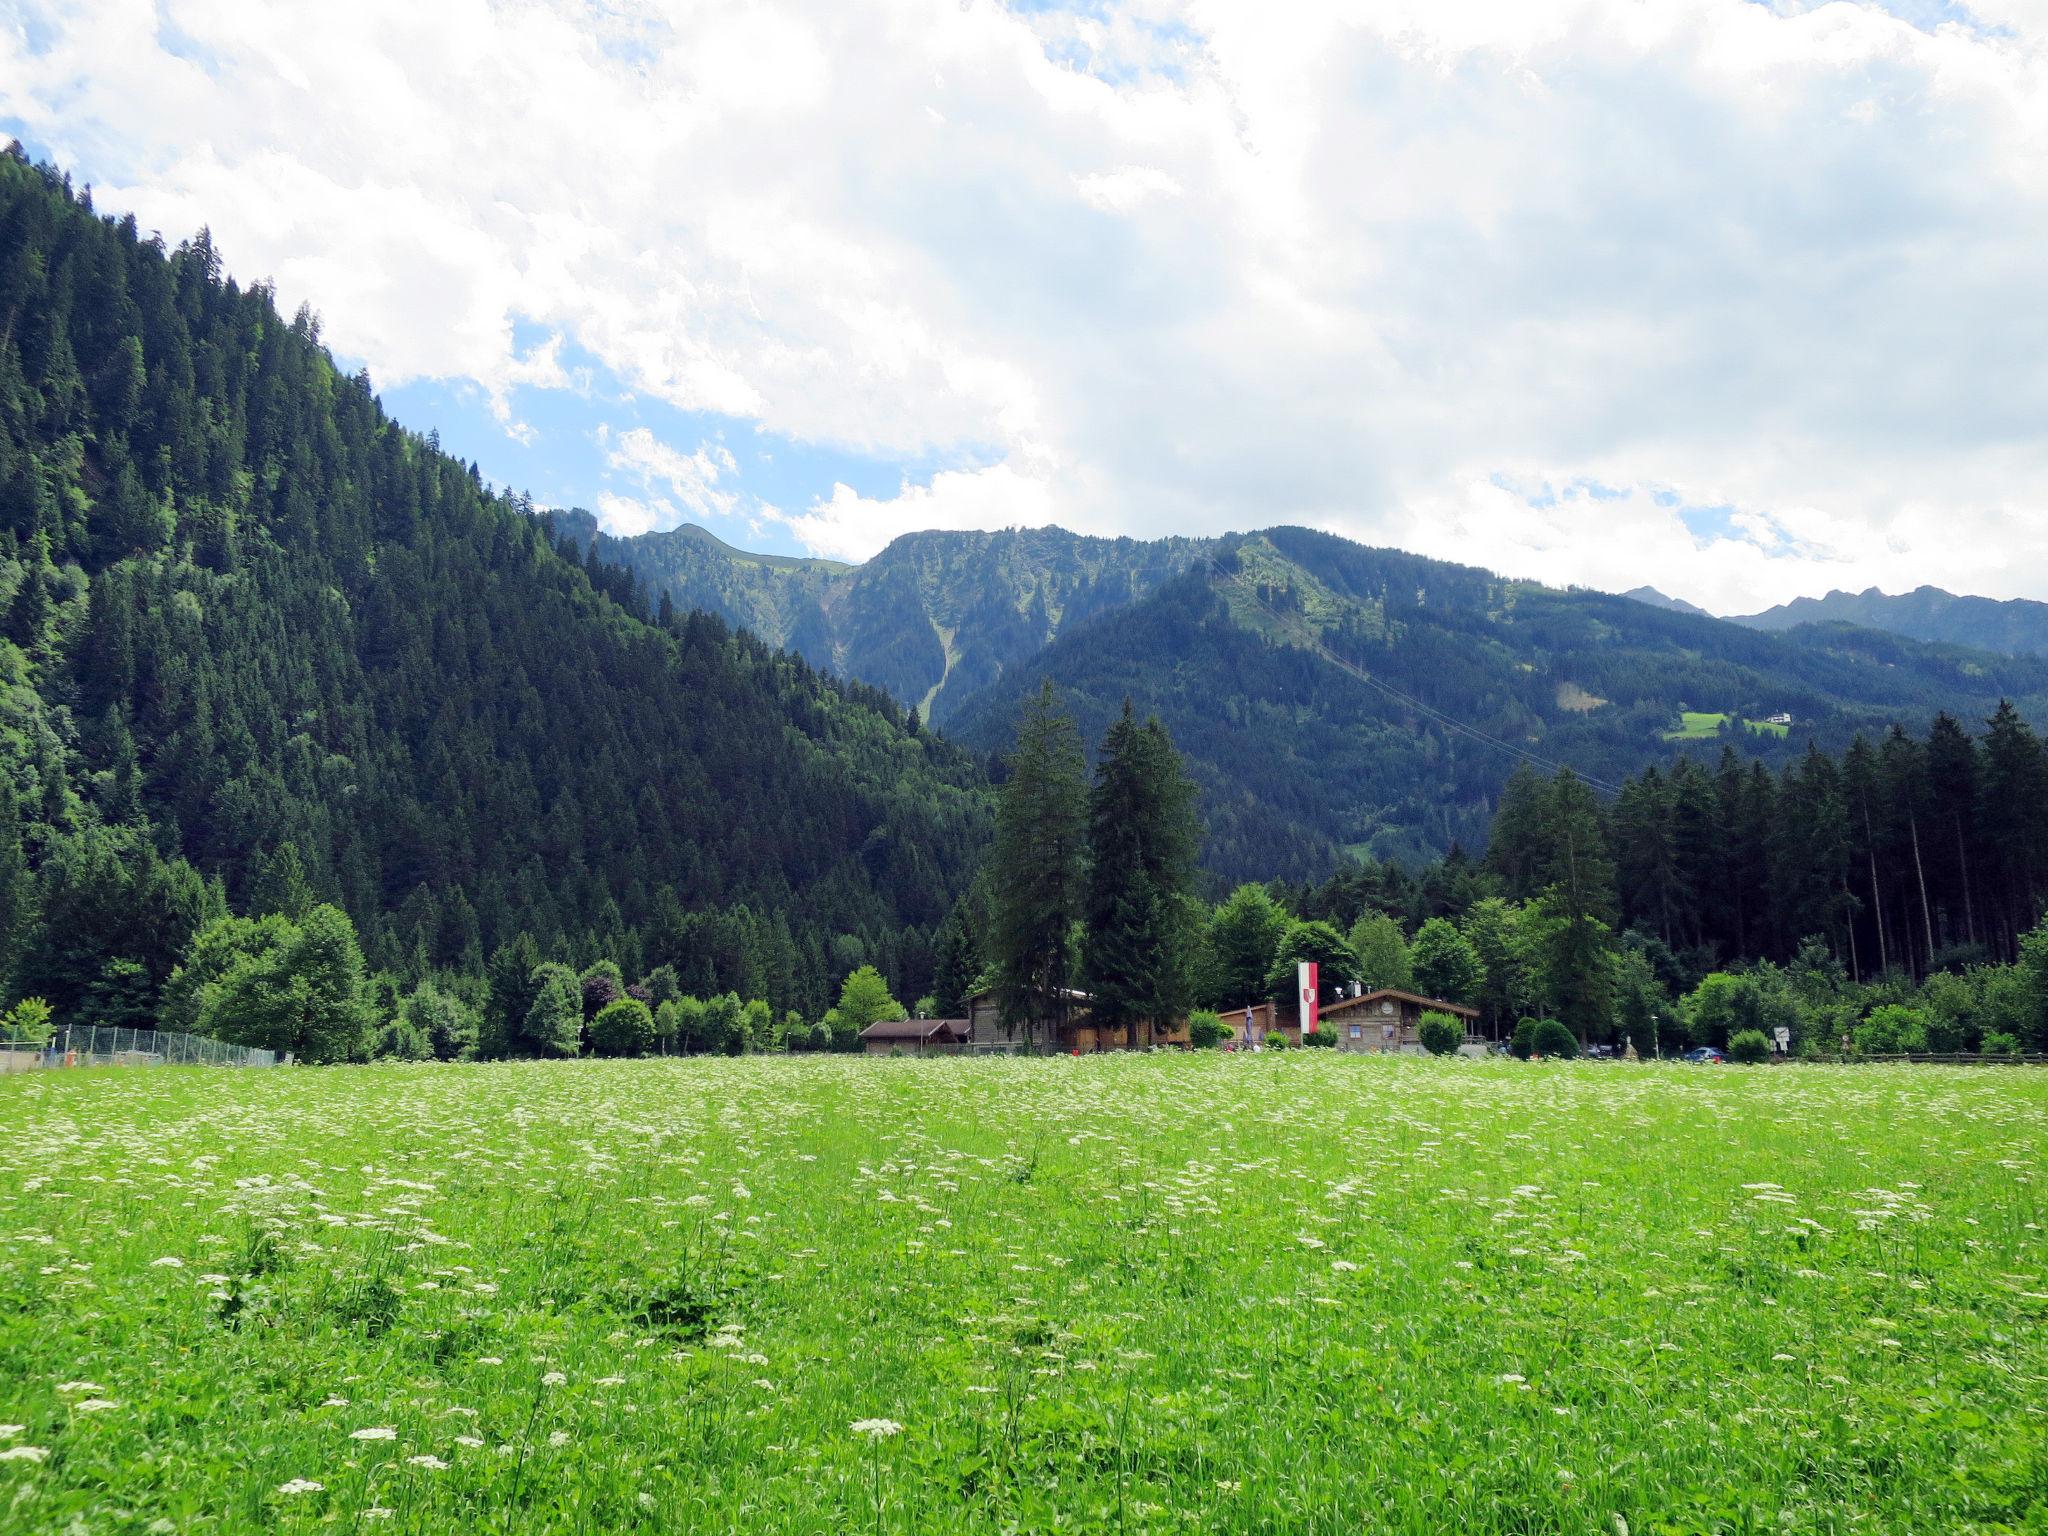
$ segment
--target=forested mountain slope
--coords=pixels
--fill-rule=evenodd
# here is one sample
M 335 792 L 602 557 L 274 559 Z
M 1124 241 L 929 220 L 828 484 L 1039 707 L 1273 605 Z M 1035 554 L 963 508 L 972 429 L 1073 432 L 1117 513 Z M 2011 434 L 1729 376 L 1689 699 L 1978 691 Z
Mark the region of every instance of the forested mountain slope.
M 602 535 L 587 511 L 550 513 L 558 529 L 586 549 L 594 540 L 599 558 L 625 567 L 677 606 L 714 612 L 834 672 L 875 684 L 943 726 L 970 696 L 1080 621 L 1141 599 L 1199 560 L 1214 541 L 1105 539 L 1072 534 L 1058 528 L 923 532 L 904 535 L 862 566 L 755 555 L 734 549 L 696 525 L 620 539 Z
M 1856 729 L 1924 728 L 1941 708 L 1982 720 L 2008 694 L 2032 712 L 2048 695 L 2048 668 L 2041 661 L 1918 642 L 1875 628 L 1807 624 L 1779 636 L 1715 618 L 1645 588 L 1624 596 L 1556 589 L 1296 528 L 1214 540 L 1100 541 L 1050 529 L 907 534 L 862 567 L 747 555 L 692 527 L 620 540 L 599 535 L 587 513 L 553 514 L 564 532 L 683 606 L 701 606 L 798 650 L 819 666 L 876 684 L 977 748 L 1002 748 L 1022 694 L 1049 674 L 1067 691 L 1088 740 L 1099 740 L 1126 693 L 1161 715 L 1193 759 L 1210 808 L 1210 869 L 1229 878 L 1319 877 L 1348 851 L 1407 858 L 1483 842 L 1491 805 L 1515 758 L 1482 735 L 1612 781 L 1678 750 L 1708 751 L 1724 740 L 1778 762 L 1814 740 L 1839 748 Z M 1457 723 L 1448 725 L 1332 665 L 1304 644 L 1310 636 Z
M 1758 630 L 1783 631 L 1808 623 L 1847 623 L 1900 634 L 1927 641 L 1964 646 L 2007 655 L 2048 656 L 2048 603 L 2022 599 L 2004 600 L 1954 594 L 1929 585 L 1904 594 L 1888 595 L 1873 587 L 1856 594 L 1836 590 L 1821 598 L 1800 598 L 1757 614 L 1734 618 L 1731 622 Z
M 1768 761 L 1788 761 L 1813 741 L 1839 748 L 1858 730 L 1879 734 L 1894 721 L 1922 730 L 1939 710 L 1985 718 L 2008 695 L 2034 716 L 2048 703 L 2048 663 L 1935 647 L 1872 631 L 1831 625 L 1778 637 L 1608 594 L 1557 590 L 1300 529 L 1281 529 L 1224 541 L 1216 558 L 1145 600 L 1065 632 L 1038 658 L 967 704 L 952 728 L 968 744 L 994 751 L 1005 743 L 1021 690 L 1050 675 L 1093 741 L 1126 697 L 1159 714 L 1192 761 L 1210 823 L 1209 867 L 1223 879 L 1317 876 L 1350 851 L 1405 858 L 1479 843 L 1518 748 L 1609 782 L 1682 749 L 1716 752 L 1725 739 Z M 1369 682 L 1311 648 L 1311 641 L 1364 672 Z M 1789 714 L 1791 728 L 1760 723 Z
M 525 932 L 551 955 L 676 964 L 686 983 L 815 1010 L 833 971 L 855 955 L 879 960 L 913 990 L 929 968 L 928 933 L 946 913 L 988 832 L 987 792 L 974 761 L 907 722 L 882 692 L 834 682 L 712 616 L 650 623 L 624 574 L 564 558 L 535 518 L 382 412 L 365 379 L 338 374 L 307 315 L 284 323 L 267 290 L 228 279 L 205 235 L 169 252 L 11 150 L 0 159 L 0 802 L 0 960 L 20 960 L 20 988 L 102 1021 L 126 998 L 142 1008 L 203 913 L 331 898 L 347 908 L 378 967 L 415 976 L 434 964 L 479 971 L 494 948 Z

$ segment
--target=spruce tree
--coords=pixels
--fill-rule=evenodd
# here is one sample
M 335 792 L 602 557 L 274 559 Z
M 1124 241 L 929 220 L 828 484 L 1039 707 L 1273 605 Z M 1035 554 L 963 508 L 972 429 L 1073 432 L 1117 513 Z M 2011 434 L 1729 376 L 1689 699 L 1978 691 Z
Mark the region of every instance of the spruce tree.
M 1089 871 L 1085 908 L 1085 958 L 1095 1023 L 1114 1029 L 1139 1030 L 1149 1045 L 1153 1027 L 1186 1004 L 1193 933 L 1193 890 L 1200 839 L 1193 789 L 1168 736 L 1156 720 L 1140 724 L 1128 699 L 1121 716 L 1109 729 L 1099 754 L 1096 782 L 1089 798 Z
M 1062 1017 L 1072 980 L 1071 933 L 1081 916 L 1089 809 L 1085 759 L 1075 723 L 1060 710 L 1049 681 L 1024 707 L 998 804 L 994 844 L 990 857 L 991 922 L 987 950 L 1005 1020 L 1032 1026 Z

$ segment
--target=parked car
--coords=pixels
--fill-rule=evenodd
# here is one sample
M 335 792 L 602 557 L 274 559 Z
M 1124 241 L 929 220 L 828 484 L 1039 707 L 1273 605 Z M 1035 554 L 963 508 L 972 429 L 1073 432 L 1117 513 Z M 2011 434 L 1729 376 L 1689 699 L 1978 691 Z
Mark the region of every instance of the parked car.
M 1683 1060 L 1687 1062 L 1700 1063 L 1725 1063 L 1726 1057 L 1721 1050 L 1708 1046 L 1697 1046 L 1684 1053 Z

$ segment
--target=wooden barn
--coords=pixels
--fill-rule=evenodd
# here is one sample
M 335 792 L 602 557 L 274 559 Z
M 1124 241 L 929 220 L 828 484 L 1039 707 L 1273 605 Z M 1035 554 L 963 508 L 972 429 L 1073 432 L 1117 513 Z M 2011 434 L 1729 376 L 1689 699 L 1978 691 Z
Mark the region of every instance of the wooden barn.
M 958 1054 L 968 1039 L 970 1024 L 966 1019 L 910 1019 L 895 1021 L 880 1021 L 861 1031 L 860 1036 L 864 1052 L 869 1055 L 889 1055 L 896 1052 L 915 1055 Z

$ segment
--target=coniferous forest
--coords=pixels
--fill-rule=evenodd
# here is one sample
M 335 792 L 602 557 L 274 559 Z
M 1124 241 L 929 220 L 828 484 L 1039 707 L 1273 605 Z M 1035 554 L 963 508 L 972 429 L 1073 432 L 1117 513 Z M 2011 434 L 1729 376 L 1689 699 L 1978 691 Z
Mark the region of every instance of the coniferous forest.
M 0 157 L 0 833 L 0 934 L 12 997 L 40 996 L 69 1021 L 146 1025 L 195 933 L 223 915 L 341 911 L 358 931 L 367 967 L 405 994 L 439 977 L 482 1009 L 490 970 L 610 960 L 634 977 L 668 965 L 688 993 L 742 995 L 815 1016 L 837 977 L 873 962 L 916 995 L 931 970 L 931 941 L 990 831 L 981 769 L 874 689 L 836 682 L 713 618 L 653 611 L 624 573 L 569 558 L 525 505 L 384 415 L 365 378 L 338 373 L 309 314 L 282 320 L 266 287 L 239 288 L 204 234 L 170 250 L 14 151 Z

